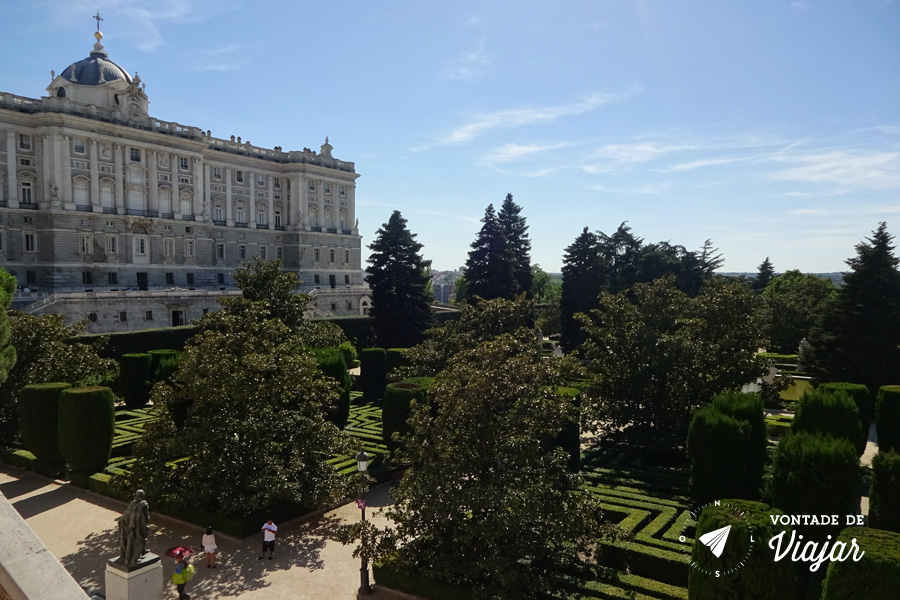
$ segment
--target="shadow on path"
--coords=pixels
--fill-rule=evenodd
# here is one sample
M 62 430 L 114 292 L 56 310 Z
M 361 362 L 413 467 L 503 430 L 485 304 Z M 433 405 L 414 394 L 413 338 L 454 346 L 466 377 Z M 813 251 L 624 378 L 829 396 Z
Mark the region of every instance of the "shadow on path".
M 48 485 L 48 482 L 35 477 L 28 477 L 22 478 L 23 476 L 15 473 L 9 469 L 8 474 L 17 478 L 16 480 L 0 484 L 0 491 L 7 499 L 11 501 L 16 497 L 30 493 Z M 8 468 L 4 468 L 5 473 Z
M 58 507 L 75 500 L 71 492 L 63 487 L 55 486 L 37 494 L 11 503 L 19 513 L 23 519 L 27 519 L 44 512 Z

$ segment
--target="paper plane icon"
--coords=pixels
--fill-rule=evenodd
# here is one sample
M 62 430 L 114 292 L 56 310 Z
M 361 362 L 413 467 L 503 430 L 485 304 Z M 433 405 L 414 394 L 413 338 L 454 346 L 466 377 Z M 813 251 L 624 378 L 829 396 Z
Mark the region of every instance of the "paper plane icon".
M 704 545 L 710 548 L 711 551 L 717 558 L 720 557 L 724 549 L 731 527 L 731 525 L 706 533 L 699 538 Z

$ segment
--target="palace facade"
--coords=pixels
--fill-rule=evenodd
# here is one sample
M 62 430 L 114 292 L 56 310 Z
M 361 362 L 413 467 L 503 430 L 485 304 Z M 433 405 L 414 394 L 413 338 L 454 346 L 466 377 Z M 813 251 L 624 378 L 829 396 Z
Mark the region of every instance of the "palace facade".
M 201 129 L 150 117 L 145 85 L 108 58 L 98 30 L 91 55 L 52 75 L 44 97 L 37 99 L 0 92 L 0 266 L 17 276 L 19 288 L 13 304 L 31 313 L 59 312 L 72 321 L 88 318 L 90 331 L 101 332 L 182 324 L 218 308 L 217 296 L 237 293 L 230 273 L 249 258 L 282 259 L 283 269 L 299 273 L 303 291 L 313 294 L 310 313 L 317 316 L 366 314 L 371 301 L 361 273 L 361 242 L 355 213 L 356 173 L 354 163 L 335 158 L 327 138 L 319 151 L 256 147 L 238 138 L 220 139 Z

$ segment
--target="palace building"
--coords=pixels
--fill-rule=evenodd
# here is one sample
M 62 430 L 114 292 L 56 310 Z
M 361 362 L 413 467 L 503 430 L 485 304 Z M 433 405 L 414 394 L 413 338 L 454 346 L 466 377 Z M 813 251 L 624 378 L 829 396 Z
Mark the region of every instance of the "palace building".
M 201 129 L 150 117 L 145 84 L 108 58 L 99 28 L 91 55 L 52 75 L 44 97 L 37 99 L 0 92 L 0 266 L 16 276 L 19 287 L 13 305 L 33 314 L 61 313 L 70 321 L 89 319 L 88 331 L 103 332 L 183 324 L 217 308 L 217 297 L 237 293 L 230 272 L 254 255 L 267 260 L 280 258 L 284 269 L 299 273 L 303 291 L 313 295 L 310 312 L 317 316 L 366 314 L 371 301 L 361 273 L 361 239 L 355 214 L 356 174 L 354 163 L 334 158 L 327 137 L 319 151 L 258 147 L 234 138 L 220 139 Z

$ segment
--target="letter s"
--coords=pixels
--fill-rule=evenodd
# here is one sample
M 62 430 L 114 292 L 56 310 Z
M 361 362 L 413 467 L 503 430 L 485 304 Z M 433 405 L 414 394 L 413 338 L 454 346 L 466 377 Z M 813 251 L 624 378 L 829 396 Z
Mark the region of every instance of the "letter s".
M 720 578 L 720 572 L 721 571 L 717 570 L 715 571 L 717 579 L 719 576 Z

